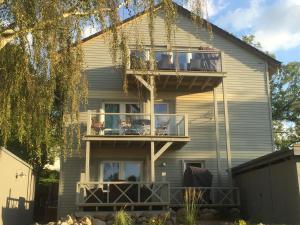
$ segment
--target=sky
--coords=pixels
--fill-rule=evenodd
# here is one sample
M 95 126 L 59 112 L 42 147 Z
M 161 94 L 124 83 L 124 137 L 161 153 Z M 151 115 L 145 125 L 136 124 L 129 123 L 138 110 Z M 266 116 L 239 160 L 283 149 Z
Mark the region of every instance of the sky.
M 277 59 L 285 64 L 294 61 L 300 61 L 300 0 L 207 0 L 207 5 L 208 17 L 209 21 L 216 25 L 240 38 L 244 35 L 254 34 L 257 41 L 261 43 L 263 50 L 268 51 L 275 54 Z

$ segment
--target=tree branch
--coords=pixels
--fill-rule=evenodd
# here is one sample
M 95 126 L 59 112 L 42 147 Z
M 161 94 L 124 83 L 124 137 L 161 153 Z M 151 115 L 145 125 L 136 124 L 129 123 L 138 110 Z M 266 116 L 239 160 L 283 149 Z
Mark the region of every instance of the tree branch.
M 104 9 L 95 10 L 88 12 L 81 12 L 77 11 L 71 12 L 67 12 L 62 14 L 61 18 L 50 20 L 42 21 L 33 27 L 20 30 L 8 28 L 2 32 L 1 31 L 0 38 L 0 50 L 3 48 L 10 42 L 16 38 L 20 35 L 32 32 L 32 31 L 43 28 L 45 25 L 52 24 L 62 19 L 65 19 L 72 16 L 84 16 L 93 15 L 113 10 L 110 8 L 102 8 Z M 124 6 L 128 5 L 129 0 L 126 0 L 117 7 L 119 9 Z M 1 4 L 1 0 L 0 0 L 0 4 Z

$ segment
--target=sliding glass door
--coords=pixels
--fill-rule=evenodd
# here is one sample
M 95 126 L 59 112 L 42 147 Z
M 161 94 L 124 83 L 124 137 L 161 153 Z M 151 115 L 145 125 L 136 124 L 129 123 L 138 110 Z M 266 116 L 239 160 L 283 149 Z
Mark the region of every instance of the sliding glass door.
M 141 181 L 142 177 L 142 162 L 138 161 L 105 161 L 101 163 L 101 180 L 106 181 L 129 181 L 133 182 L 137 181 Z

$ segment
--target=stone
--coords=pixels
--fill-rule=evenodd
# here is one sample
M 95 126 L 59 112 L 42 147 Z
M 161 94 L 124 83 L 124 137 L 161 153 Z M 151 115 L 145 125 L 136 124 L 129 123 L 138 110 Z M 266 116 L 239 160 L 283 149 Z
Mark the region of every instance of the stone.
M 112 220 L 108 220 L 107 222 L 106 220 L 106 225 L 111 225 L 115 222 Z
M 185 222 L 185 217 L 186 213 L 184 208 L 180 208 L 182 209 L 177 210 L 176 215 L 176 223 L 179 224 L 184 224 Z
M 240 212 L 241 211 L 237 208 L 231 208 L 229 211 L 230 218 L 233 219 L 237 219 L 241 217 Z
M 72 217 L 69 215 L 67 215 L 64 222 L 65 222 L 70 225 L 71 225 L 75 222 L 76 222 L 76 220 L 74 221 Z
M 92 219 L 92 224 L 95 225 L 106 225 L 106 222 L 103 221 L 99 219 L 93 218 Z
M 54 222 L 51 222 L 47 223 L 47 225 L 54 225 L 58 224 Z
M 106 221 L 114 220 L 114 214 L 112 213 L 111 213 L 107 214 L 107 216 L 105 218 Z
M 86 216 L 82 218 L 80 222 L 83 224 L 81 225 L 92 225 L 91 219 L 87 216 Z
M 70 225 L 66 222 L 62 222 L 61 225 Z
M 106 221 L 106 215 L 95 215 L 94 218 L 97 219 L 104 221 Z

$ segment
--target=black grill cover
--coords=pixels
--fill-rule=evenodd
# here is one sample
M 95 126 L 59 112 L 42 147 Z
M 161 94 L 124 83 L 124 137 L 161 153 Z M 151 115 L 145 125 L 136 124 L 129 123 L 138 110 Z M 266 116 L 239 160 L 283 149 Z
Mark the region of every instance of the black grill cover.
M 190 167 L 187 167 L 184 173 L 184 187 L 211 187 L 212 185 L 212 180 L 213 176 L 209 171 L 208 169 L 196 167 L 188 166 Z

